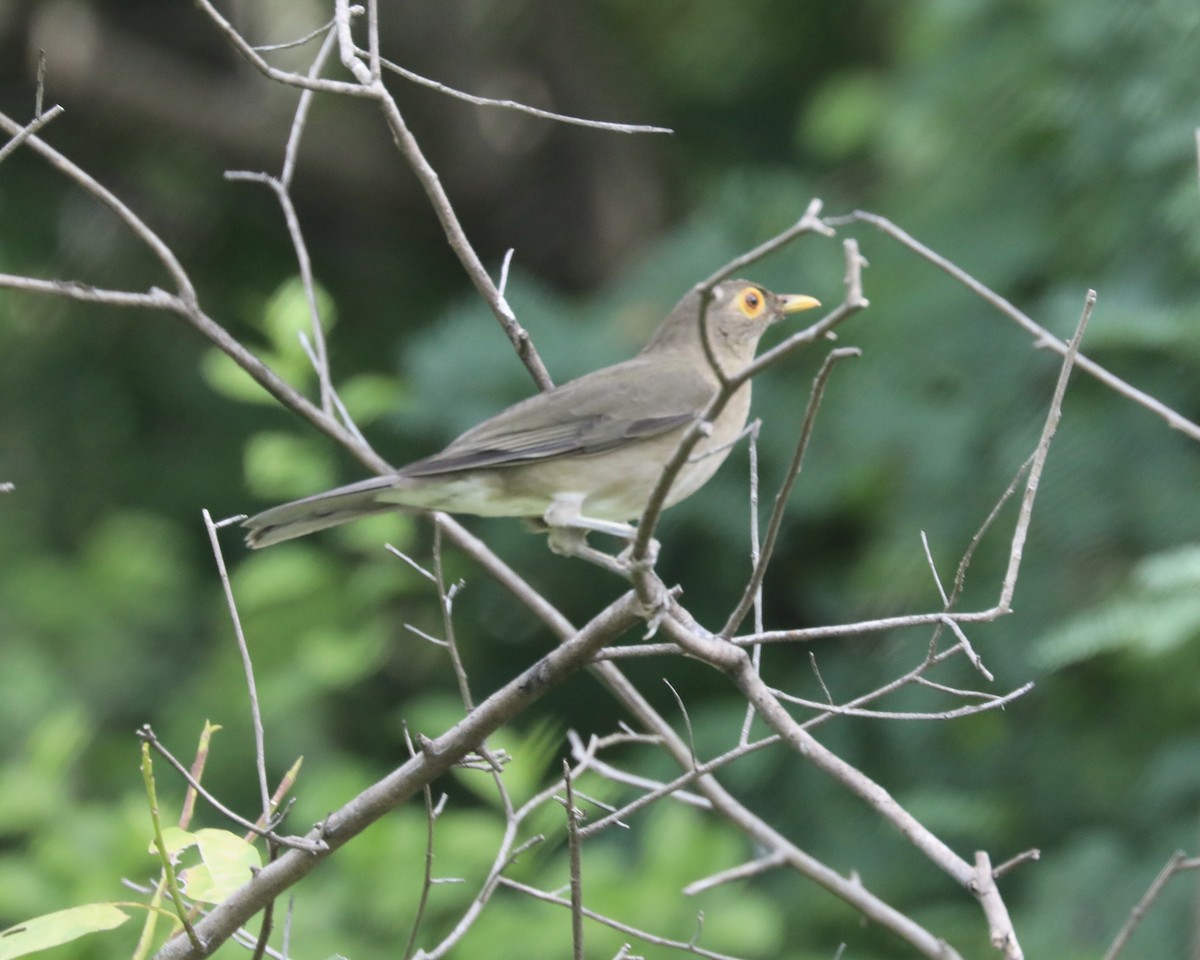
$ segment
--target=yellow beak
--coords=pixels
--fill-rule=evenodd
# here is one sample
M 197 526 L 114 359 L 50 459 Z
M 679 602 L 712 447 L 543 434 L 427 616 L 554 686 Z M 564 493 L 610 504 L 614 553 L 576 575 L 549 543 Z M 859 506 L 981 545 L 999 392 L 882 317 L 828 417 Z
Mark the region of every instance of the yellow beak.
M 780 295 L 779 298 L 782 304 L 782 313 L 789 314 L 806 310 L 821 306 L 820 301 L 813 297 L 806 295 Z

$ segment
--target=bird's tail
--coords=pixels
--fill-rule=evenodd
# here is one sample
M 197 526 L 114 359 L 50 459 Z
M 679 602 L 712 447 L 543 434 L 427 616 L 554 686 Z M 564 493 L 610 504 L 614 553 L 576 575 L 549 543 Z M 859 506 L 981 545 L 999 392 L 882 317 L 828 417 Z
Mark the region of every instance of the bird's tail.
M 264 547 L 368 516 L 398 510 L 395 503 L 379 503 L 377 494 L 393 485 L 393 477 L 376 477 L 271 508 L 243 521 L 242 526 L 247 527 L 246 542 L 252 548 Z

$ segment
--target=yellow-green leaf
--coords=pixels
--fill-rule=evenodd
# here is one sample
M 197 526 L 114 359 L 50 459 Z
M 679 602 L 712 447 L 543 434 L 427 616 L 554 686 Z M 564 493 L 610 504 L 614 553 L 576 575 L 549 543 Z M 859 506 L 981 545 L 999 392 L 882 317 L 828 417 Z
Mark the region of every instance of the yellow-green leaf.
M 115 928 L 128 920 L 128 914 L 109 903 L 94 903 L 51 913 L 21 923 L 0 932 L 0 960 L 8 960 L 51 948 L 93 933 Z
M 261 868 L 262 863 L 259 851 L 240 837 L 227 831 L 214 829 L 201 829 L 195 835 L 203 863 L 181 873 L 189 897 L 203 902 L 218 904 L 251 879 L 253 871 Z

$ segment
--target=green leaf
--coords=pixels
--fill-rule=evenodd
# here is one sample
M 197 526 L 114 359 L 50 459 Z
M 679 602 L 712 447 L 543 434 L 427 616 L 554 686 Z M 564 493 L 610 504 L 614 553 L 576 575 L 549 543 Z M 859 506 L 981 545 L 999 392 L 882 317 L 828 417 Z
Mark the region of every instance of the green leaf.
M 181 872 L 180 876 L 190 897 L 203 902 L 216 904 L 222 902 L 251 879 L 254 871 L 261 868 L 262 862 L 259 851 L 240 837 L 228 831 L 206 828 L 196 832 L 195 837 L 203 863 Z
M 93 933 L 115 928 L 127 920 L 130 916 L 110 903 L 93 903 L 43 915 L 16 925 L 0 932 L 0 960 L 8 960 L 51 948 Z
M 167 854 L 174 859 L 179 852 L 197 843 L 195 834 L 175 826 L 166 826 L 161 830 Z M 157 853 L 155 840 L 150 840 L 150 852 Z

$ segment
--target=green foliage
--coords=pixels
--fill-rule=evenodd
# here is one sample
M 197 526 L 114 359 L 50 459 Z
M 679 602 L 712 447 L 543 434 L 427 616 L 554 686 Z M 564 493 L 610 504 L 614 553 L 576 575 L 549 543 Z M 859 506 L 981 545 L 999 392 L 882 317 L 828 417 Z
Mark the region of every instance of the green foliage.
M 1041 639 L 1038 660 L 1043 668 L 1055 669 L 1117 651 L 1124 651 L 1147 658 L 1162 657 L 1200 638 L 1200 547 L 1190 545 L 1165 553 L 1144 558 L 1132 571 L 1129 583 L 1117 588 L 1111 596 L 1056 628 Z
M 0 960 L 10 960 L 61 945 L 92 933 L 106 931 L 122 925 L 130 916 L 111 904 L 100 903 L 71 908 L 25 921 L 18 926 L 0 932 Z
M 180 871 L 179 876 L 181 887 L 192 900 L 210 904 L 219 904 L 251 879 L 253 873 L 262 868 L 262 858 L 257 849 L 240 837 L 228 831 L 208 828 L 193 832 L 167 826 L 163 831 L 167 852 L 175 861 L 186 851 L 195 846 L 200 861 Z

